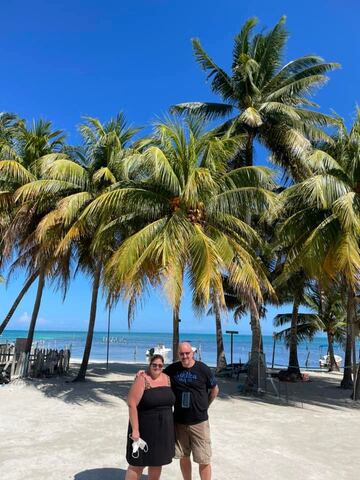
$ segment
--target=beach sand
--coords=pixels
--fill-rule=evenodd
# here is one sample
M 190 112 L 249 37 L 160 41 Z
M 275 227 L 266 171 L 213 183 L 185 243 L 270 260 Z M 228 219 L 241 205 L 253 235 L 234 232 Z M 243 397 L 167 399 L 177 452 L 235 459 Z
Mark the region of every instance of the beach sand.
M 271 394 L 258 397 L 240 396 L 237 391 L 238 381 L 230 379 L 219 379 L 221 393 L 210 409 L 213 449 L 213 480 L 233 479 L 352 480 L 358 479 L 360 474 L 360 457 L 358 451 L 360 432 L 360 405 L 349 400 L 349 392 L 339 389 L 341 374 L 310 373 L 310 381 L 296 384 L 282 383 L 280 399 Z M 124 480 L 127 466 L 124 454 L 128 419 L 126 396 L 139 365 L 112 363 L 107 373 L 103 364 L 91 363 L 87 381 L 83 383 L 66 383 L 76 372 L 74 365 L 70 377 L 16 381 L 0 388 L 0 470 L 2 480 Z M 163 468 L 162 480 L 181 479 L 178 463 L 175 459 L 172 464 Z M 192 478 L 199 478 L 196 468 Z

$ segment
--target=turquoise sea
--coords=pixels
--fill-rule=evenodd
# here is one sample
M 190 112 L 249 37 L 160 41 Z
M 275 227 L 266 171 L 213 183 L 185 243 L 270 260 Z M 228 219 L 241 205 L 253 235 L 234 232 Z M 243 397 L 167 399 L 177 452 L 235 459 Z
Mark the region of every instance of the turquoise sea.
M 172 333 L 140 333 L 128 332 L 111 332 L 109 347 L 109 361 L 136 362 L 146 362 L 146 350 L 160 343 L 171 349 L 172 343 Z M 82 358 L 87 332 L 66 331 L 36 331 L 33 342 L 44 348 L 71 348 L 72 358 Z M 188 333 L 190 334 L 181 334 L 180 339 L 190 341 L 198 350 L 197 358 L 210 365 L 216 365 L 216 339 L 214 334 Z M 327 354 L 326 337 L 317 337 L 310 343 L 302 342 L 298 347 L 299 365 L 313 368 L 319 366 L 319 357 Z M 251 335 L 234 335 L 233 352 L 233 361 L 245 363 L 247 361 L 251 345 Z M 107 353 L 107 332 L 95 332 L 91 352 L 91 359 L 106 361 Z M 275 366 L 287 366 L 288 360 L 288 352 L 283 343 L 278 341 L 275 348 Z M 0 343 L 14 341 L 17 337 L 27 337 L 27 330 L 6 330 L 0 337 Z M 264 335 L 264 349 L 267 364 L 272 365 L 273 337 Z M 227 363 L 231 362 L 230 341 L 230 334 L 224 334 L 224 341 Z M 335 353 L 344 358 L 344 354 L 340 346 L 336 344 Z M 169 362 L 172 358 L 171 351 L 167 358 Z

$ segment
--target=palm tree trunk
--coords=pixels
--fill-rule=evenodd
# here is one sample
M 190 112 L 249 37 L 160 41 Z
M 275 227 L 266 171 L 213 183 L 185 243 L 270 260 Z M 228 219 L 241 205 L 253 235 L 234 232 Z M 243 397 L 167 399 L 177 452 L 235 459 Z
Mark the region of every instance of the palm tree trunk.
M 257 306 L 252 296 L 249 297 L 250 312 L 250 322 L 252 333 L 252 345 L 248 368 L 247 376 L 245 384 L 245 388 L 247 391 L 258 392 L 264 388 L 266 388 L 266 366 L 264 361 L 262 336 L 261 332 L 260 319 Z
M 91 307 L 90 309 L 89 322 L 87 335 L 85 347 L 82 362 L 77 376 L 73 381 L 84 381 L 86 374 L 92 345 L 93 335 L 96 317 L 97 304 L 99 288 L 100 284 L 101 272 L 101 265 L 100 262 L 96 269 L 94 275 L 92 293 Z
M 356 370 L 354 378 L 355 383 L 353 395 L 353 399 L 356 400 L 360 400 L 360 353 L 359 352 L 359 357 L 355 361 L 355 366 Z M 358 323 L 357 308 L 356 310 L 355 308 L 354 317 L 354 327 L 356 322 L 357 325 Z
M 355 315 L 355 304 L 354 306 L 354 310 L 352 320 L 351 330 L 352 346 L 352 361 L 353 373 L 353 377 L 355 380 L 357 359 L 356 356 L 356 343 L 355 324 L 355 320 L 356 322 Z
M 343 378 L 341 382 L 341 388 L 345 389 L 349 389 L 353 388 L 352 371 L 352 327 L 354 308 L 354 293 L 350 287 L 348 289 L 347 314 L 346 341 L 345 357 Z
M 215 315 L 216 329 L 217 356 L 216 372 L 218 372 L 224 368 L 225 368 L 227 364 L 225 355 L 223 339 L 221 320 L 221 315 L 220 311 L 219 302 L 217 295 L 215 293 L 213 301 L 213 306 Z
M 263 346 L 262 335 L 261 331 L 260 320 L 257 307 L 252 297 L 250 303 L 250 323 L 252 334 L 252 340 L 251 353 L 263 353 Z
M 292 315 L 290 331 L 289 359 L 288 372 L 300 376 L 300 371 L 298 359 L 297 344 L 297 335 L 298 319 L 299 307 L 300 303 L 298 297 L 294 296 L 293 308 Z
M 35 327 L 40 307 L 43 290 L 45 282 L 45 273 L 43 269 L 39 273 L 38 287 L 35 301 L 30 324 L 25 348 L 25 353 L 30 354 L 32 346 Z
M 30 276 L 26 281 L 23 287 L 18 295 L 15 300 L 8 313 L 3 321 L 0 326 L 0 335 L 1 335 L 7 326 L 23 297 L 33 283 L 37 277 L 39 273 L 38 269 L 36 272 L 31 275 Z
M 334 336 L 332 332 L 328 331 L 327 332 L 328 345 L 329 365 L 329 372 L 334 371 L 339 371 L 339 367 L 335 359 L 334 350 Z
M 180 320 L 179 315 L 180 305 L 176 305 L 173 309 L 173 342 L 172 346 L 173 350 L 173 362 L 176 362 L 178 359 L 179 338 L 179 324 Z
M 355 378 L 355 385 L 353 395 L 353 400 L 360 400 L 360 359 L 358 363 Z

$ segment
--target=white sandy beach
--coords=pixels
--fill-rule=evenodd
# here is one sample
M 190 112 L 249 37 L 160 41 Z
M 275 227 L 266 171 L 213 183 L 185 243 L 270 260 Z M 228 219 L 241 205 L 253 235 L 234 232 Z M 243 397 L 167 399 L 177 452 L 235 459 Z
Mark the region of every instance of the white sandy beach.
M 238 396 L 236 380 L 219 380 L 221 395 L 210 408 L 213 445 L 213 480 L 235 479 L 354 480 L 360 477 L 360 459 L 357 446 L 360 436 L 360 406 L 349 400 L 349 392 L 338 389 L 340 374 L 310 373 L 310 382 L 294 384 L 282 384 L 280 400 L 270 395 L 259 398 Z M 22 381 L 0 387 L 1 424 L 0 449 L 0 471 L 3 480 L 124 480 L 127 464 L 124 455 L 128 417 L 126 395 L 138 365 L 112 363 L 108 374 L 103 365 L 92 363 L 89 370 L 88 380 L 84 383 L 66 383 L 67 378 L 56 378 Z M 181 479 L 177 460 L 163 468 L 162 480 Z M 196 470 L 192 478 L 199 478 Z

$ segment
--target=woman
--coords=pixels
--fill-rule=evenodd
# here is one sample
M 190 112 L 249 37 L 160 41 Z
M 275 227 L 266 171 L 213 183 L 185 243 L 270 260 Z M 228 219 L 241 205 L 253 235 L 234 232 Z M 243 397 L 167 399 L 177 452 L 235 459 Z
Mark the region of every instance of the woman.
M 157 354 L 151 357 L 148 370 L 144 374 L 136 378 L 128 394 L 129 416 L 130 420 L 128 432 L 127 449 L 126 457 L 129 464 L 125 480 L 139 480 L 144 467 L 148 466 L 148 480 L 156 480 L 160 478 L 162 466 L 170 463 L 175 454 L 175 444 L 172 408 L 175 402 L 175 397 L 171 389 L 169 377 L 163 373 L 164 359 L 161 355 Z M 139 437 L 147 443 L 148 449 L 139 449 L 134 458 L 132 446 L 133 441 L 137 441 Z

